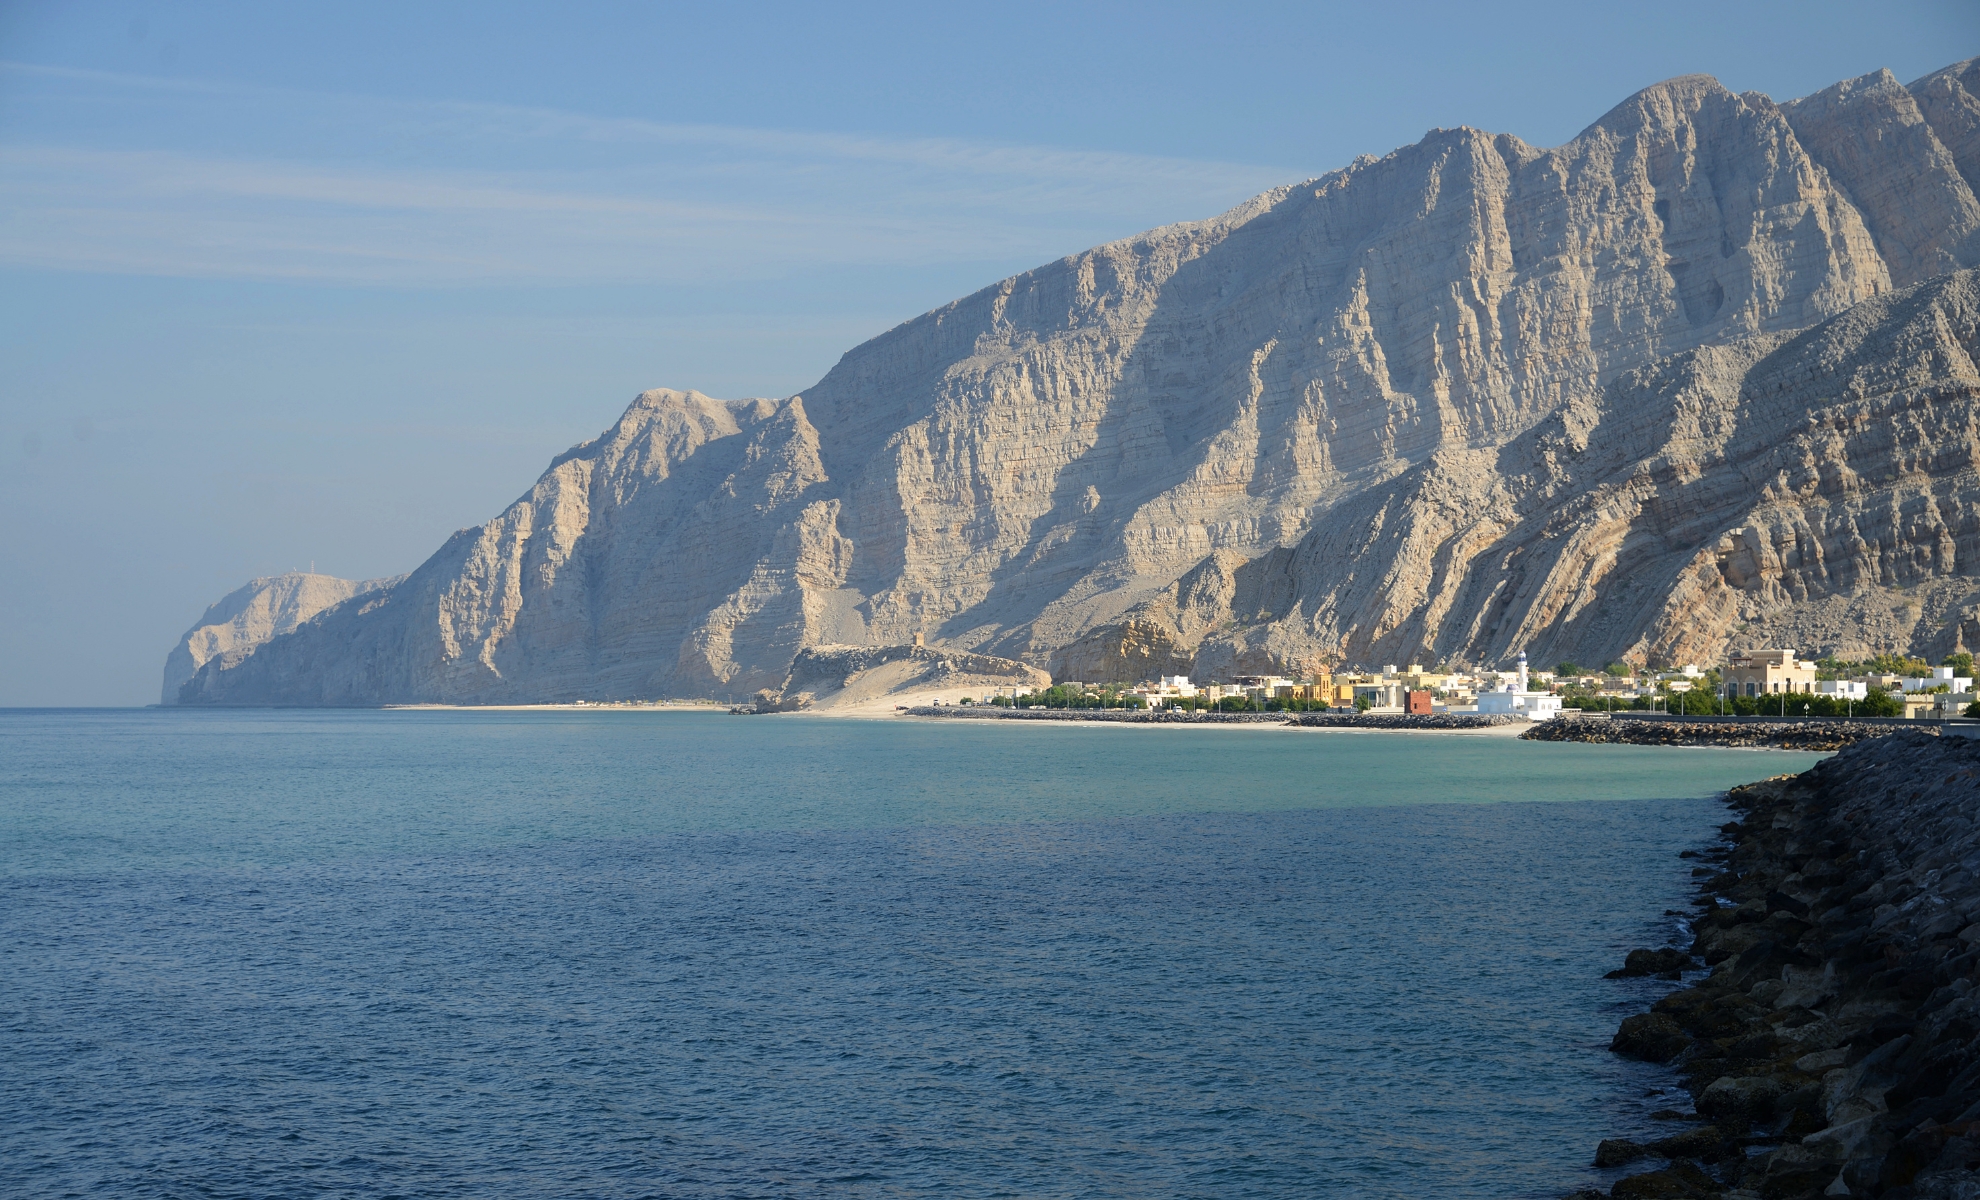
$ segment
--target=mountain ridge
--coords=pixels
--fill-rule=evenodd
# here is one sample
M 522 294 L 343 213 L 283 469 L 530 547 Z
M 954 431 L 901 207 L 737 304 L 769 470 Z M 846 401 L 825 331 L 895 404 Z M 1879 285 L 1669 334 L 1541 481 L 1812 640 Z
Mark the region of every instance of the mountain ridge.
M 1721 452 L 1755 404 L 1737 399 L 1752 366 L 1815 326 L 1920 281 L 1961 280 L 1926 306 L 1958 313 L 1980 253 L 1980 208 L 1961 163 L 1980 165 L 1980 73 L 1971 59 L 1904 86 L 1880 71 L 1783 105 L 1691 75 L 1638 91 L 1559 148 L 1462 127 L 1260 196 L 1214 218 L 1153 229 L 1000 281 L 855 346 L 815 386 L 787 399 L 726 402 L 663 388 L 644 393 L 604 435 L 565 452 L 501 518 L 458 534 L 381 600 L 338 607 L 189 683 L 185 702 L 359 703 L 713 694 L 778 686 L 805 645 L 932 643 L 1071 671 L 1127 669 L 1124 647 L 1168 639 L 1162 660 L 1208 671 L 1394 656 L 1494 661 L 1521 643 L 1545 657 L 1709 655 L 1745 627 L 1806 629 L 1827 577 L 1755 570 L 1780 591 L 1730 602 L 1693 574 L 1658 568 L 1715 614 L 1699 636 L 1669 634 L 1665 610 L 1621 590 L 1600 550 L 1554 563 L 1560 579 L 1513 586 L 1509 570 L 1542 561 L 1514 535 L 1595 547 L 1664 538 L 1689 563 L 1739 530 L 1657 524 L 1658 488 L 1692 487 L 1683 472 L 1634 489 L 1560 468 L 1590 437 L 1622 458 L 1656 447 L 1657 428 L 1631 428 L 1633 403 L 1688 431 L 1659 452 L 1732 488 L 1714 512 L 1767 492 Z M 1932 340 L 1913 328 L 1903 352 L 1936 354 L 1941 374 L 1906 387 L 1959 386 L 1964 333 Z M 1930 585 L 1952 598 L 1980 533 L 1960 525 Z M 1533 504 L 1632 514 L 1623 525 L 1535 526 Z M 1970 456 L 1933 502 L 1964 522 Z M 1664 394 L 1628 379 L 1644 370 L 1692 372 Z M 1775 419 L 1801 422 L 1822 397 L 1810 394 Z M 1868 618 L 1837 631 L 1897 636 Z

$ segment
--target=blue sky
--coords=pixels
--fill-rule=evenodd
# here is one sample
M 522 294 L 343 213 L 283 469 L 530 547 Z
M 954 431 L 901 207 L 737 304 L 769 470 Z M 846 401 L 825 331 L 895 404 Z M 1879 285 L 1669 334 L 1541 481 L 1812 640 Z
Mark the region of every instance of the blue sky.
M 452 531 L 496 515 L 560 450 L 603 429 L 638 390 L 664 384 L 731 397 L 799 392 L 859 340 L 1021 269 L 1157 224 L 1209 216 L 1254 194 L 1463 123 L 1558 145 L 1639 87 L 1690 71 L 1786 99 L 1883 66 L 1908 79 L 1980 52 L 1980 6 L 1962 2 L 1598 5 L 671 5 L 39 3 L 0 3 L 0 505 L 0 705 L 149 703 L 165 653 L 206 604 L 251 577 L 304 566 L 356 578 L 411 570 Z

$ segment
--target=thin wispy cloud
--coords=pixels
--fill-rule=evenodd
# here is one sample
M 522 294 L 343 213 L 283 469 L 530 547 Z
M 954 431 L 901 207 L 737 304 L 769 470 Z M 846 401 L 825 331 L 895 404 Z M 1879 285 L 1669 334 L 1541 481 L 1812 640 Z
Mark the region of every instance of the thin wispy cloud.
M 0 68 L 23 119 L 0 123 L 0 263 L 36 268 L 421 286 L 484 282 L 693 282 L 764 278 L 816 267 L 1046 259 L 1171 219 L 1209 216 L 1289 176 L 1273 168 L 1055 148 L 653 122 L 503 105 L 407 100 L 220 85 L 4 63 Z M 116 103 L 121 96 L 151 119 L 113 141 L 85 122 L 64 125 L 66 109 Z M 185 105 L 230 118 L 220 144 L 176 145 L 169 110 Z

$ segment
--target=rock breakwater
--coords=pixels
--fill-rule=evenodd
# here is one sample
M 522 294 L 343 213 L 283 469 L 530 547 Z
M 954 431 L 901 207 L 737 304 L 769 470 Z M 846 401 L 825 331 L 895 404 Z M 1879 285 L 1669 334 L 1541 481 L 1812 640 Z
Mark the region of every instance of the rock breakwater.
M 1302 727 L 1394 730 L 1471 730 L 1497 727 L 1524 723 L 1524 718 L 1502 714 L 1365 714 L 1304 713 L 1291 715 L 1287 724 Z
M 1694 1102 L 1696 1122 L 1665 1138 L 1604 1141 L 1595 1155 L 1598 1167 L 1664 1158 L 1667 1164 L 1617 1181 L 1611 1197 L 1751 1197 L 1878 1196 L 1911 1200 L 1980 1196 L 1980 833 L 1980 740 L 1903 730 L 1854 745 L 1806 773 L 1737 788 L 1727 796 L 1740 818 L 1722 827 L 1727 842 L 1703 856 L 1701 893 L 1689 953 L 1633 952 L 1630 963 L 1645 967 L 1710 968 L 1710 974 L 1623 1021 L 1611 1048 L 1619 1054 L 1674 1065 Z
M 1521 735 L 1525 740 L 1650 745 L 1696 745 L 1824 751 L 1839 750 L 1865 740 L 1886 737 L 1903 730 L 1902 726 L 1861 721 L 1815 720 L 1790 722 L 1651 720 L 1566 717 L 1537 724 Z
M 1139 724 L 1285 724 L 1285 713 L 1242 713 L 1200 712 L 1195 714 L 1145 710 L 1013 708 L 986 705 L 956 706 L 916 706 L 907 710 L 908 715 L 922 717 L 1095 722 Z
M 1149 710 L 1012 708 L 992 706 L 935 706 L 909 708 L 909 715 L 935 717 L 1077 721 L 1150 724 L 1248 723 L 1320 728 L 1379 730 L 1470 730 L 1520 723 L 1521 718 L 1496 714 L 1384 714 L 1175 712 Z

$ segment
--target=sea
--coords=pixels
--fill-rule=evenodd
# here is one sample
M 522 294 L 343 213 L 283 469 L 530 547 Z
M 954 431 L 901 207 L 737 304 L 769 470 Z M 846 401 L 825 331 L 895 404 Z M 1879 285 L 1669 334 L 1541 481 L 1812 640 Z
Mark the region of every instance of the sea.
M 1728 785 L 1809 767 L 1816 754 L 1542 743 L 1478 734 L 735 716 L 699 711 L 185 711 L 0 711 L 0 1195 L 44 1197 L 1554 1197 L 1613 1178 L 1588 1166 L 1600 1138 L 1652 1131 L 1654 1110 L 1685 1107 L 1668 1074 L 1605 1049 L 1619 1020 L 1673 984 L 1602 978 L 1630 948 L 1679 937 L 1696 864 L 1678 854 L 1714 843 Z

